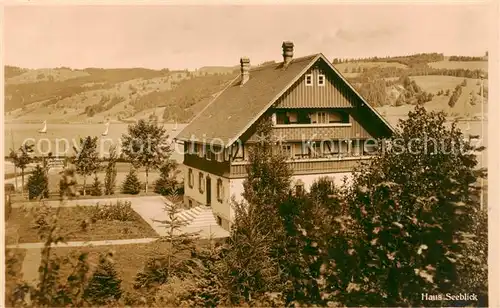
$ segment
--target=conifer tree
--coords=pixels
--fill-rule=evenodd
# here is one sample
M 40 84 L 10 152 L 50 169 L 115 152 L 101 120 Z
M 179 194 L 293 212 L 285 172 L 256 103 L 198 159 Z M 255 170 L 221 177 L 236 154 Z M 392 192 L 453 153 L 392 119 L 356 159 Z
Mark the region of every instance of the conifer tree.
M 166 159 L 160 168 L 159 167 L 160 172 L 160 176 L 155 183 L 155 192 L 164 195 L 169 195 L 173 193 L 177 188 L 177 176 L 180 171 L 177 168 L 177 164 L 174 160 L 170 159 Z
M 106 254 L 100 254 L 99 263 L 94 273 L 90 279 L 84 291 L 84 298 L 93 305 L 100 305 L 111 304 L 119 299 L 122 295 L 121 284 L 121 279 L 119 279 L 112 260 L 113 254 L 111 251 Z
M 191 307 L 215 307 L 220 305 L 221 299 L 221 282 L 218 274 L 220 271 L 222 245 L 213 244 L 210 239 L 211 247 L 203 247 L 196 250 L 192 257 L 193 263 L 190 274 L 187 279 L 193 281 L 193 283 L 190 290 L 188 290 L 190 295 L 185 300 Z
M 256 207 L 242 203 L 240 204 L 235 204 L 235 219 L 227 245 L 222 249 L 220 266 L 218 273 L 221 287 L 219 293 L 221 305 L 226 306 L 247 304 L 252 306 L 257 304 L 255 301 L 264 301 L 268 293 L 279 288 L 281 278 L 279 274 L 278 264 L 271 252 L 273 247 L 274 231 L 270 228 L 266 228 L 266 224 L 261 218 L 261 213 Z
M 188 261 L 185 254 L 191 254 L 195 249 L 195 243 L 198 238 L 198 232 L 184 232 L 183 228 L 188 224 L 178 216 L 181 210 L 178 204 L 181 197 L 174 192 L 171 196 L 171 201 L 165 202 L 165 212 L 168 218 L 163 221 L 156 221 L 162 224 L 167 229 L 166 234 L 159 239 L 157 243 L 167 243 L 167 249 L 165 253 L 155 255 L 149 259 L 143 269 L 136 275 L 134 287 L 137 289 L 143 288 L 147 289 L 161 285 L 167 282 L 170 277 L 175 276 L 182 278 L 186 276 L 189 272 Z
M 478 197 L 481 188 L 477 184 L 479 179 L 485 176 L 485 171 L 477 168 L 477 158 L 473 151 L 481 151 L 466 140 L 456 125 L 446 128 L 444 113 L 427 112 L 423 107 L 419 106 L 409 114 L 409 119 L 402 122 L 393 138 L 399 140 L 398 146 L 373 159 L 369 165 L 355 174 L 352 188 L 348 195 L 349 213 L 362 230 L 355 244 L 345 251 L 354 251 L 352 255 L 346 254 L 346 259 L 353 258 L 352 262 L 358 264 L 357 270 L 353 268 L 350 291 L 342 293 L 344 305 L 391 306 L 423 305 L 430 304 L 422 298 L 421 293 L 442 294 L 454 291 L 454 286 L 458 284 L 460 274 L 457 265 L 462 259 L 467 239 L 465 235 L 471 231 L 473 213 L 479 208 Z
M 102 194 L 101 183 L 96 173 L 94 177 L 94 180 L 91 188 L 91 192 L 90 192 L 92 196 L 101 196 Z
M 29 200 L 40 197 L 43 198 L 48 198 L 49 191 L 48 190 L 48 179 L 46 173 L 40 165 L 37 165 L 34 170 L 32 174 L 29 176 L 27 186 L 28 186 Z
M 228 243 L 222 251 L 221 270 L 221 300 L 223 305 L 238 305 L 245 303 L 256 305 L 265 303 L 271 293 L 279 292 L 282 288 L 281 270 L 280 258 L 282 258 L 283 246 L 286 239 L 282 220 L 280 216 L 280 206 L 290 195 L 291 172 L 285 161 L 285 156 L 280 153 L 272 139 L 272 123 L 265 117 L 257 126 L 257 134 L 260 141 L 250 150 L 249 159 L 250 163 L 247 168 L 247 178 L 244 182 L 244 202 L 234 202 L 235 220 Z
M 123 183 L 122 184 L 122 193 L 127 194 L 139 194 L 141 189 L 141 184 L 138 178 L 136 170 L 132 167 L 126 177 Z

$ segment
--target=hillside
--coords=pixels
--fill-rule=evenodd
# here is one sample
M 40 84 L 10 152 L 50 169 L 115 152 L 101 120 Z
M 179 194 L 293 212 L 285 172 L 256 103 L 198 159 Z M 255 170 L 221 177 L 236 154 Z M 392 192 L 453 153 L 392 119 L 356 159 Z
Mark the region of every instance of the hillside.
M 154 115 L 166 122 L 187 122 L 196 114 L 239 73 L 238 67 L 205 66 L 194 71 L 171 71 L 167 69 L 155 70 L 140 68 L 108 69 L 90 68 L 78 70 L 64 67 L 51 69 L 30 69 L 5 66 L 5 123 L 39 123 L 45 120 L 51 123 L 76 123 L 129 122 L 141 118 L 148 118 Z M 443 105 L 442 109 L 454 113 L 462 113 L 449 107 L 444 95 L 447 90 L 452 91 L 466 77 L 469 81 L 469 86 L 476 85 L 481 75 L 487 78 L 487 62 L 484 58 L 451 56 L 447 58 L 441 54 L 434 53 L 395 57 L 356 59 L 333 59 L 333 64 L 360 92 L 375 107 L 410 105 L 419 103 Z M 457 106 L 461 105 L 471 93 L 478 90 L 466 88 L 460 95 Z
M 199 108 L 198 103 L 203 102 L 222 89 L 225 84 L 236 76 L 233 69 L 210 68 L 193 72 L 187 71 L 152 70 L 139 68 L 125 69 L 93 69 L 75 70 L 67 68 L 43 69 L 30 70 L 13 67 L 5 67 L 5 122 L 28 123 L 38 123 L 44 120 L 54 123 L 73 123 L 77 122 L 98 123 L 107 121 L 120 122 L 137 117 L 148 117 L 155 114 L 161 119 L 188 122 Z

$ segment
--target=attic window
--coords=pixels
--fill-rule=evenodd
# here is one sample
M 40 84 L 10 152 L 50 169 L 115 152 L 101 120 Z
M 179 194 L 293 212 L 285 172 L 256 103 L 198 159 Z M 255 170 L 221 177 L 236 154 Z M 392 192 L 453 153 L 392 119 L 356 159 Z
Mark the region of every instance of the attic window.
M 325 86 L 325 75 L 321 74 L 319 75 L 318 76 L 318 86 Z
M 313 78 L 312 74 L 309 74 L 305 75 L 305 78 L 306 86 L 312 86 L 313 84 Z

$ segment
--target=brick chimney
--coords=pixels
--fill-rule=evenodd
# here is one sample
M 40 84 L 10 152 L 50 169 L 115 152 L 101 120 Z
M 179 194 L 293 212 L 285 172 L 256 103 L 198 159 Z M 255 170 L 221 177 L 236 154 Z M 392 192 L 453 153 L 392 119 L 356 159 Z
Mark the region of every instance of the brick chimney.
M 250 75 L 250 59 L 246 57 L 242 57 L 240 60 L 241 78 L 241 80 L 240 85 L 244 85 L 249 79 Z
M 293 42 L 289 41 L 284 41 L 282 45 L 283 55 L 283 60 L 284 66 L 286 66 L 290 63 L 293 58 L 293 54 L 294 46 Z

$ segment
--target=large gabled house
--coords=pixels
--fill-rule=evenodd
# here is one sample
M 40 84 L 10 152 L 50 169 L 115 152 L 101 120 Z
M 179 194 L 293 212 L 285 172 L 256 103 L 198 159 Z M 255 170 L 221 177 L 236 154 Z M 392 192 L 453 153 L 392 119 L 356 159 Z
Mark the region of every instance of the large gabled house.
M 294 46 L 292 42 L 283 42 L 283 61 L 279 63 L 274 62 L 251 68 L 249 58 L 240 58 L 241 74 L 213 99 L 175 138 L 184 144 L 184 166 L 185 192 L 184 201 L 187 207 L 204 205 L 211 208 L 218 224 L 229 231 L 233 216 L 231 199 L 241 200 L 248 161 L 248 149 L 259 140 L 256 131 L 256 124 L 264 117 L 269 117 L 273 122 L 272 134 L 279 142 L 277 146 L 289 157 L 288 163 L 293 171 L 293 181 L 296 191 L 307 190 L 316 179 L 322 176 L 333 176 L 337 182 L 351 174 L 353 168 L 361 161 L 371 159 L 367 147 L 370 139 L 389 137 L 394 130 L 356 91 L 321 53 L 294 59 Z

